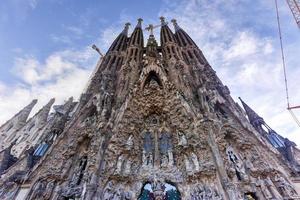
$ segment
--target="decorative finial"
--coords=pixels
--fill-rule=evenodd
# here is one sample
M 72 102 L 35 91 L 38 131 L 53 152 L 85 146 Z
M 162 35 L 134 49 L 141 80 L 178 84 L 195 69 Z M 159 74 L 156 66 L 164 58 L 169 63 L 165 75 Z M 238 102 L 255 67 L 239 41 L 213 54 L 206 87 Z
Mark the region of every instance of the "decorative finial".
M 165 17 L 161 16 L 160 18 L 162 27 L 163 26 L 168 24 L 165 22 Z
M 176 19 L 172 19 L 171 21 L 173 24 L 175 31 L 179 30 L 180 28 L 178 24 L 177 25 L 177 20 Z
M 149 26 L 145 28 L 146 30 L 150 32 L 150 35 L 153 35 L 153 31 L 154 27 L 153 24 L 149 24 Z
M 141 27 L 142 25 L 143 19 L 142 18 L 138 18 L 137 22 L 138 20 L 138 23 L 136 27 Z
M 129 26 L 131 25 L 128 21 L 126 24 L 125 22 L 125 26 L 123 32 L 126 36 L 128 34 Z
M 94 44 L 93 43 L 92 48 L 99 53 L 101 57 L 105 57 L 104 56 L 101 52 L 99 48 Z

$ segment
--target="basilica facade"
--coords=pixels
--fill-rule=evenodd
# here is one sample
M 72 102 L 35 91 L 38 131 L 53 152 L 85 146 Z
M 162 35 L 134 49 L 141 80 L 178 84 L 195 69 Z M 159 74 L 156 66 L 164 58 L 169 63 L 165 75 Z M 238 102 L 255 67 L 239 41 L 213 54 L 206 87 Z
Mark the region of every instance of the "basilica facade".
M 156 26 L 150 25 L 145 29 L 149 31 L 148 39 L 144 42 L 142 19 L 138 19 L 137 24 L 129 36 L 129 23 L 112 43 L 105 56 L 100 58 L 88 87 L 82 94 L 77 103 L 71 97 L 62 105 L 53 106 L 54 112 L 49 113 L 54 102 L 54 98 L 29 120 L 27 119 L 36 99 L 0 127 L 0 199 L 43 199 L 64 200 L 68 199 L 109 200 L 245 200 L 262 199 L 273 200 L 300 199 L 300 151 L 293 142 L 275 132 L 259 115 L 242 100 L 240 105 L 231 98 L 229 89 L 219 79 L 199 48 L 186 32 L 173 19 L 174 32 L 170 29 L 165 19 L 161 16 L 160 35 L 160 43 L 154 38 L 153 30 Z

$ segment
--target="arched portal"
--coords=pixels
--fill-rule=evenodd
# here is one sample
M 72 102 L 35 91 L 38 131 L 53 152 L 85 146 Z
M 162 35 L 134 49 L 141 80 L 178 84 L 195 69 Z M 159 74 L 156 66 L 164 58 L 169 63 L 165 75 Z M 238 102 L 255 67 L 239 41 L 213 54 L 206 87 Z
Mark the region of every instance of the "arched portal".
M 139 197 L 138 200 L 181 200 L 181 196 L 180 193 L 177 188 L 173 184 L 169 183 L 153 182 L 154 183 L 148 182 L 144 184 Z

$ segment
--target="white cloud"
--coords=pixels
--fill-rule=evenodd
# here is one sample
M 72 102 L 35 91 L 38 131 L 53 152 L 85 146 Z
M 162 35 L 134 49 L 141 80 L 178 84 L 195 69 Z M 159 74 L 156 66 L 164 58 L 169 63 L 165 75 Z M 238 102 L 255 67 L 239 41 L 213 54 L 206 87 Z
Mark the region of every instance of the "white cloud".
M 299 129 L 286 110 L 283 77 L 274 11 L 274 5 L 268 1 L 261 1 L 245 0 L 238 3 L 232 0 L 220 0 L 216 1 L 206 0 L 187 0 L 175 1 L 165 0 L 164 6 L 157 17 L 164 15 L 169 22 L 173 17 L 177 19 L 180 26 L 186 30 L 198 45 L 217 73 L 220 78 L 230 89 L 234 98 L 240 96 L 260 115 L 265 118 L 266 122 L 280 134 L 289 138 L 300 145 L 300 138 Z M 52 97 L 56 97 L 58 104 L 70 96 L 78 96 L 87 82 L 88 75 L 96 63 L 95 54 L 90 50 L 84 49 L 80 51 L 67 50 L 53 53 L 44 60 L 38 60 L 33 56 L 25 56 L 17 58 L 15 64 L 15 73 L 26 84 L 22 85 L 10 86 L 0 83 L 0 112 L 4 114 L 0 115 L 0 123 L 5 121 L 33 98 L 39 98 L 39 108 Z M 289 84 L 292 105 L 300 104 L 300 95 L 299 91 L 300 79 L 300 68 L 298 60 L 299 45 L 300 41 L 296 26 L 286 5 L 282 3 L 280 10 L 284 27 L 284 36 Z M 123 27 L 120 23 L 129 20 L 133 22 L 131 17 L 123 11 L 118 22 L 101 31 L 101 36 L 96 43 L 104 53 Z M 52 39 L 57 42 L 72 44 L 71 38 L 67 36 L 52 36 Z M 68 27 L 67 29 L 77 35 L 81 35 L 81 31 L 75 27 Z M 81 17 L 86 27 L 90 24 L 87 17 Z M 144 19 L 148 22 L 157 23 L 158 19 Z M 291 20 L 292 26 L 286 25 Z M 295 114 L 300 118 L 300 112 Z M 143 34 L 147 38 L 147 33 Z M 91 15 L 88 11 L 87 16 Z
M 28 0 L 29 6 L 33 9 L 35 9 L 38 3 L 38 0 Z
M 16 59 L 14 71 L 19 78 L 26 84 L 19 84 L 12 86 L 4 85 L 6 84 L 0 82 L 0 112 L 2 113 L 0 116 L 0 124 L 3 123 L 16 113 L 33 99 L 38 99 L 38 103 L 33 110 L 32 115 L 36 112 L 53 97 L 56 99 L 56 104 L 61 104 L 71 96 L 72 96 L 76 99 L 80 96 L 88 81 L 89 76 L 95 64 L 96 64 L 98 55 L 90 48 L 84 48 L 83 50 L 77 51 L 67 50 L 53 53 L 46 58 L 42 63 L 33 57 L 27 56 Z
M 276 20 L 274 16 L 274 4 L 257 1 L 254 6 L 252 1 L 246 0 L 236 5 L 236 1 L 221 0 L 219 1 L 197 0 L 184 0 L 170 6 L 165 6 L 159 15 L 164 15 L 169 19 L 176 18 L 180 26 L 186 30 L 202 50 L 204 54 L 216 71 L 221 80 L 230 88 L 232 95 L 236 100 L 239 95 L 260 115 L 265 118 L 265 121 L 276 131 L 280 134 L 294 141 L 300 146 L 300 139 L 299 128 L 293 120 L 286 109 L 285 94 L 280 52 L 276 26 Z M 292 33 L 297 31 L 286 29 L 285 31 L 292 31 L 291 34 L 284 35 L 291 45 L 286 45 L 288 74 L 290 82 L 289 87 L 293 102 L 300 104 L 299 81 L 300 71 L 299 62 L 296 61 L 300 50 L 299 46 L 300 40 Z M 280 6 L 282 21 L 291 16 L 285 4 Z M 300 112 L 295 114 L 300 118 Z M 267 33 L 271 29 L 273 33 Z M 250 22 L 253 26 L 248 26 Z

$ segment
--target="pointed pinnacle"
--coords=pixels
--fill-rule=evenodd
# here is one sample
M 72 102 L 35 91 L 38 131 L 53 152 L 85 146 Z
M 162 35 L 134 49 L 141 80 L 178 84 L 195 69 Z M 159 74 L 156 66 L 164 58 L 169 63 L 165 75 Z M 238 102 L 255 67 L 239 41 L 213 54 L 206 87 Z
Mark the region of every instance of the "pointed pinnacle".
M 50 100 L 46 105 L 46 106 L 50 106 L 55 102 L 55 98 L 51 98 Z
M 172 19 L 171 21 L 173 24 L 175 31 L 175 32 L 179 30 L 180 28 L 178 24 L 176 19 Z
M 126 24 L 125 22 L 125 26 L 124 29 L 122 33 L 126 35 L 127 36 L 129 28 L 130 24 L 131 25 L 128 21 Z
M 141 28 L 142 26 L 143 19 L 142 18 L 138 18 L 137 22 L 138 20 L 138 22 L 136 26 L 136 28 Z
M 166 20 L 165 22 L 165 17 L 162 16 L 160 17 L 161 23 L 162 26 L 167 25 Z

